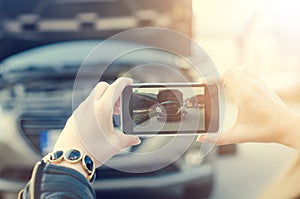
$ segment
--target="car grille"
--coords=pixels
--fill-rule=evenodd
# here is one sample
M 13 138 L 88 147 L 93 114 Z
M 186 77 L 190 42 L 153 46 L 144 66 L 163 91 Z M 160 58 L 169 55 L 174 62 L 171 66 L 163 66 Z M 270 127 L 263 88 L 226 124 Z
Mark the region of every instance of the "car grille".
M 9 167 L 3 168 L 0 170 L 0 173 L 1 179 L 17 181 L 25 182 L 29 181 L 31 176 L 32 168 L 21 168 L 17 166 L 13 167 Z
M 24 114 L 19 117 L 19 126 L 21 133 L 24 137 L 24 138 L 33 149 L 40 155 L 45 155 L 45 151 L 42 151 L 41 141 L 42 135 L 45 131 L 47 132 L 51 132 L 51 130 L 55 130 L 63 128 L 68 117 L 68 115 L 52 115 L 30 114 Z M 177 172 L 178 172 L 179 168 L 173 164 L 171 164 L 159 170 L 145 173 L 130 173 L 121 171 L 108 167 L 101 167 L 96 170 L 97 176 L 97 180 L 114 179 L 121 179 L 143 177 L 155 177 L 155 176 L 171 174 Z M 24 180 L 24 177 L 27 181 L 30 175 L 28 175 L 30 170 L 20 170 L 19 174 L 23 171 L 27 174 L 25 175 L 17 175 L 13 177 L 16 179 L 20 179 Z M 130 151 L 134 151 L 134 147 L 132 147 Z
M 29 143 L 30 146 L 41 155 L 45 155 L 46 151 L 43 151 L 43 146 L 44 148 L 45 143 L 41 143 L 46 140 L 45 139 L 46 134 L 44 133 L 50 133 L 54 130 L 59 131 L 63 128 L 68 117 L 66 114 L 66 116 L 56 115 L 48 116 L 44 116 L 32 114 L 24 114 L 19 117 L 19 126 L 22 134 Z
M 19 117 L 19 127 L 22 133 L 22 134 L 29 143 L 39 154 L 43 155 L 47 152 L 42 151 L 43 147 L 41 142 L 42 140 L 47 138 L 45 138 L 45 133 L 48 132 L 48 133 L 54 130 L 57 131 L 63 129 L 67 119 L 71 113 L 67 111 L 68 114 L 63 115 L 61 114 L 54 115 L 56 114 L 48 115 L 42 115 L 38 113 L 32 114 L 33 113 L 28 114 L 24 114 Z M 119 116 L 115 116 L 113 119 L 113 123 L 114 127 L 118 127 L 120 122 L 119 120 L 120 120 Z

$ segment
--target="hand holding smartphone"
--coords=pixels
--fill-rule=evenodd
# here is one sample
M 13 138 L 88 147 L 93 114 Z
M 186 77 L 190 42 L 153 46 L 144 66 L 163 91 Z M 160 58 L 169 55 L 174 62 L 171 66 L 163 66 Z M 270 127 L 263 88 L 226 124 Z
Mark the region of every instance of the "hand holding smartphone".
M 210 132 L 208 133 L 218 132 L 219 128 L 219 88 L 217 84 L 211 85 L 192 83 L 160 83 L 150 84 L 135 84 L 126 87 L 123 91 L 121 99 L 122 103 L 121 126 L 124 133 L 141 136 L 152 135 L 173 135 L 177 134 L 184 135 L 191 135 Z

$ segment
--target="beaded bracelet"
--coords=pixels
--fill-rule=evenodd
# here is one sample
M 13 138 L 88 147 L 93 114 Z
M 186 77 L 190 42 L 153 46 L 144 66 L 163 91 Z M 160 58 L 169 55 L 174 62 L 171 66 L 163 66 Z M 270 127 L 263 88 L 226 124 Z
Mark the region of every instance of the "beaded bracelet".
M 45 161 L 49 163 L 59 163 L 63 161 L 64 160 L 67 162 L 72 164 L 81 163 L 81 165 L 84 170 L 87 174 L 87 179 L 92 183 L 94 182 L 96 177 L 95 170 L 95 165 L 93 160 L 90 156 L 86 155 L 83 155 L 81 151 L 78 149 L 69 149 L 65 151 L 61 150 L 55 151 L 49 154 L 45 157 Z

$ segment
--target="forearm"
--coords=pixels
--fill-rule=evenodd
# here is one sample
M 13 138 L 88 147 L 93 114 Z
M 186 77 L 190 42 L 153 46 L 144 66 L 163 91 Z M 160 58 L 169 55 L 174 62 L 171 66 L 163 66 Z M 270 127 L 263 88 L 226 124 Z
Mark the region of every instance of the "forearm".
M 94 190 L 91 185 L 83 175 L 76 171 L 72 169 L 65 167 L 58 166 L 53 164 L 38 163 L 35 167 L 33 171 L 32 178 L 21 193 L 19 197 L 20 199 L 35 198 L 39 198 L 43 199 L 50 198 L 70 198 L 91 199 L 95 198 L 95 194 Z
M 280 131 L 282 131 L 282 136 L 279 141 L 280 143 L 295 149 L 300 152 L 300 114 L 290 111 L 289 115 L 285 116 L 283 116 L 282 120 L 286 122 L 282 122 L 282 124 L 280 128 Z

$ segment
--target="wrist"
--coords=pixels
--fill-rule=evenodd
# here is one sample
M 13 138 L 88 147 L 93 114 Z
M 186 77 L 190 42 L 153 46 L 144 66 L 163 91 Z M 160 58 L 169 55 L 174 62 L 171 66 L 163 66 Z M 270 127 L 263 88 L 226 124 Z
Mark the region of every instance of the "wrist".
M 78 149 L 70 148 L 72 149 L 62 150 L 58 150 L 53 152 L 49 154 L 43 158 L 44 162 L 70 168 L 80 173 L 88 179 L 88 181 L 93 182 L 95 178 L 95 165 L 93 159 L 89 155 L 82 153 L 82 151 Z
M 76 130 L 75 126 L 76 125 L 71 122 L 73 121 L 69 119 L 65 127 L 62 131 L 59 138 L 56 143 L 54 147 L 54 151 L 61 150 L 66 150 L 71 148 L 75 148 L 81 150 L 83 153 L 88 155 L 94 159 L 95 164 L 96 168 L 100 167 L 103 163 L 98 161 L 86 148 L 80 139 Z
M 82 174 L 85 178 L 87 174 L 86 173 L 82 167 L 78 164 L 71 164 L 63 161 L 63 162 L 56 163 L 52 163 L 52 164 L 56 164 L 56 165 L 65 167 L 70 168 L 74 170 L 75 170 L 81 174 Z

